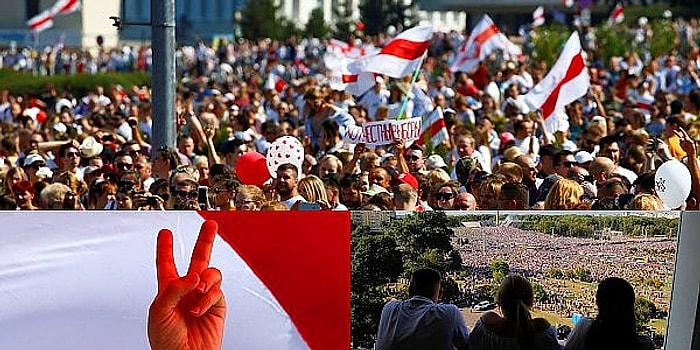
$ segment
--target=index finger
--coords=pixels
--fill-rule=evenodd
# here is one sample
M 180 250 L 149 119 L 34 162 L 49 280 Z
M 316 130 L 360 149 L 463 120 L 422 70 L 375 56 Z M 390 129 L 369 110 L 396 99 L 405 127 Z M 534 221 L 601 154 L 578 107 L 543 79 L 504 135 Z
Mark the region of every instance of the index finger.
M 173 254 L 173 241 L 172 232 L 167 229 L 160 230 L 157 238 L 156 255 L 156 265 L 158 286 L 158 290 L 160 291 L 167 286 L 167 282 L 171 280 L 179 277 L 175 264 Z
M 213 244 L 218 226 L 216 222 L 208 219 L 202 226 L 196 243 L 193 252 L 188 270 L 188 274 L 195 273 L 199 273 L 205 270 L 209 265 Z

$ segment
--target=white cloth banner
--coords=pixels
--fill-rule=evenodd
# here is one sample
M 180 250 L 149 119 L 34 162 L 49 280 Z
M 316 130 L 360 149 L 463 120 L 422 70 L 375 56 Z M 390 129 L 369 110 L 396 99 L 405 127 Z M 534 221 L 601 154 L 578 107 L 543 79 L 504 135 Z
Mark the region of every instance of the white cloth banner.
M 362 127 L 358 126 L 348 128 L 344 141 L 352 144 L 363 143 L 369 145 L 379 145 L 390 144 L 399 139 L 405 140 L 407 144 L 420 138 L 421 132 L 422 118 L 410 118 L 398 120 L 391 120 L 365 123 Z

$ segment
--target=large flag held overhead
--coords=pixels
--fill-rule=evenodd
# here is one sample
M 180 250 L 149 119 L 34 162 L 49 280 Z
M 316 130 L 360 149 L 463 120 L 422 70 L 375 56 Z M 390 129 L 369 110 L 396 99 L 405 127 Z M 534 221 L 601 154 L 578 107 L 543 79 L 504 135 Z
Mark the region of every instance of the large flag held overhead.
M 0 306 L 0 343 L 3 349 L 149 349 L 147 333 L 147 312 L 157 290 L 155 266 L 156 234 L 162 227 L 172 230 L 175 262 L 181 275 L 185 273 L 201 225 L 206 220 L 217 221 L 219 228 L 212 252 L 211 266 L 219 269 L 223 274 L 222 288 L 228 304 L 228 314 L 225 324 L 223 349 L 348 349 L 350 345 L 350 218 L 349 212 L 191 212 L 39 212 L 35 213 L 7 212 L 0 215 L 0 226 L 5 234 L 0 236 Z
M 364 66 L 363 71 L 384 74 L 393 78 L 401 78 L 410 75 L 419 68 L 422 63 L 423 57 L 429 46 L 433 33 L 433 27 L 429 25 L 424 25 L 411 28 L 401 33 L 385 45 L 378 54 L 374 55 L 368 56 L 350 65 L 350 70 L 355 71 L 356 67 Z
M 553 133 L 557 128 L 552 124 L 560 124 L 554 112 L 563 110 L 566 105 L 583 96 L 587 93 L 590 87 L 590 79 L 586 65 L 585 59 L 577 32 L 573 32 L 567 41 L 561 54 L 547 75 L 531 90 L 524 97 L 527 103 L 534 109 L 541 109 L 548 131 Z
M 498 49 L 502 50 L 507 54 L 513 56 L 518 56 L 522 54 L 521 49 L 510 41 L 498 28 L 498 27 L 488 15 L 484 15 L 474 28 L 468 40 L 460 47 L 453 63 L 450 67 L 451 72 L 463 71 L 461 72 L 471 72 L 478 66 L 479 62 Z
M 351 59 L 347 57 L 327 53 L 324 57 L 324 62 L 326 67 L 330 73 L 329 83 L 331 88 L 338 91 L 344 91 L 358 97 L 374 86 L 375 82 L 375 74 L 373 73 L 364 71 L 364 66 L 361 64 L 366 64 L 368 61 L 361 61 L 357 64 L 353 65 L 357 60 Z M 353 71 L 349 70 L 352 64 Z
M 79 10 L 81 7 L 81 0 L 58 0 L 54 5 L 28 20 L 27 25 L 33 32 L 37 33 L 53 27 L 53 18 L 60 15 L 67 15 Z
M 33 17 L 27 21 L 27 25 L 32 32 L 38 33 L 50 28 L 54 26 L 53 17 L 51 11 L 47 9 Z

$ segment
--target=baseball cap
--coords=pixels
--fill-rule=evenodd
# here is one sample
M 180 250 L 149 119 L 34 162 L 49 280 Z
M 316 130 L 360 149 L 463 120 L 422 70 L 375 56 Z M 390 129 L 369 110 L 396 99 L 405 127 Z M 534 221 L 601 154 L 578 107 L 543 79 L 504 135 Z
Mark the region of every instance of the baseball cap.
M 447 166 L 444 160 L 441 156 L 437 154 L 432 154 L 434 155 L 430 155 L 427 159 L 426 164 L 428 168 L 433 169 L 442 168 Z
M 594 160 L 593 156 L 588 152 L 584 150 L 577 152 L 574 157 L 576 162 L 579 164 L 584 164 L 590 162 Z
M 35 153 L 33 154 L 29 154 L 29 155 L 25 157 L 23 164 L 25 167 L 33 164 L 36 162 L 40 162 L 45 163 L 45 159 L 40 155 Z
M 407 184 L 411 186 L 417 191 L 419 190 L 419 186 L 418 181 L 412 174 L 408 173 L 402 173 L 397 176 L 397 177 L 395 181 L 401 183 Z

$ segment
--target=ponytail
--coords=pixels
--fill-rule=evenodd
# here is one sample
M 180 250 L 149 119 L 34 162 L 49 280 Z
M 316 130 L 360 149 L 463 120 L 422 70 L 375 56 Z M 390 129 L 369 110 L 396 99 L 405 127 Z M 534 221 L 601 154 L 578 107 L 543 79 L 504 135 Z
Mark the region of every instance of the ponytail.
M 534 335 L 534 330 L 532 324 L 532 320 L 528 305 L 523 300 L 518 300 L 515 306 L 514 320 L 513 320 L 515 327 L 515 333 L 519 346 L 521 350 L 532 350 L 535 348 Z

